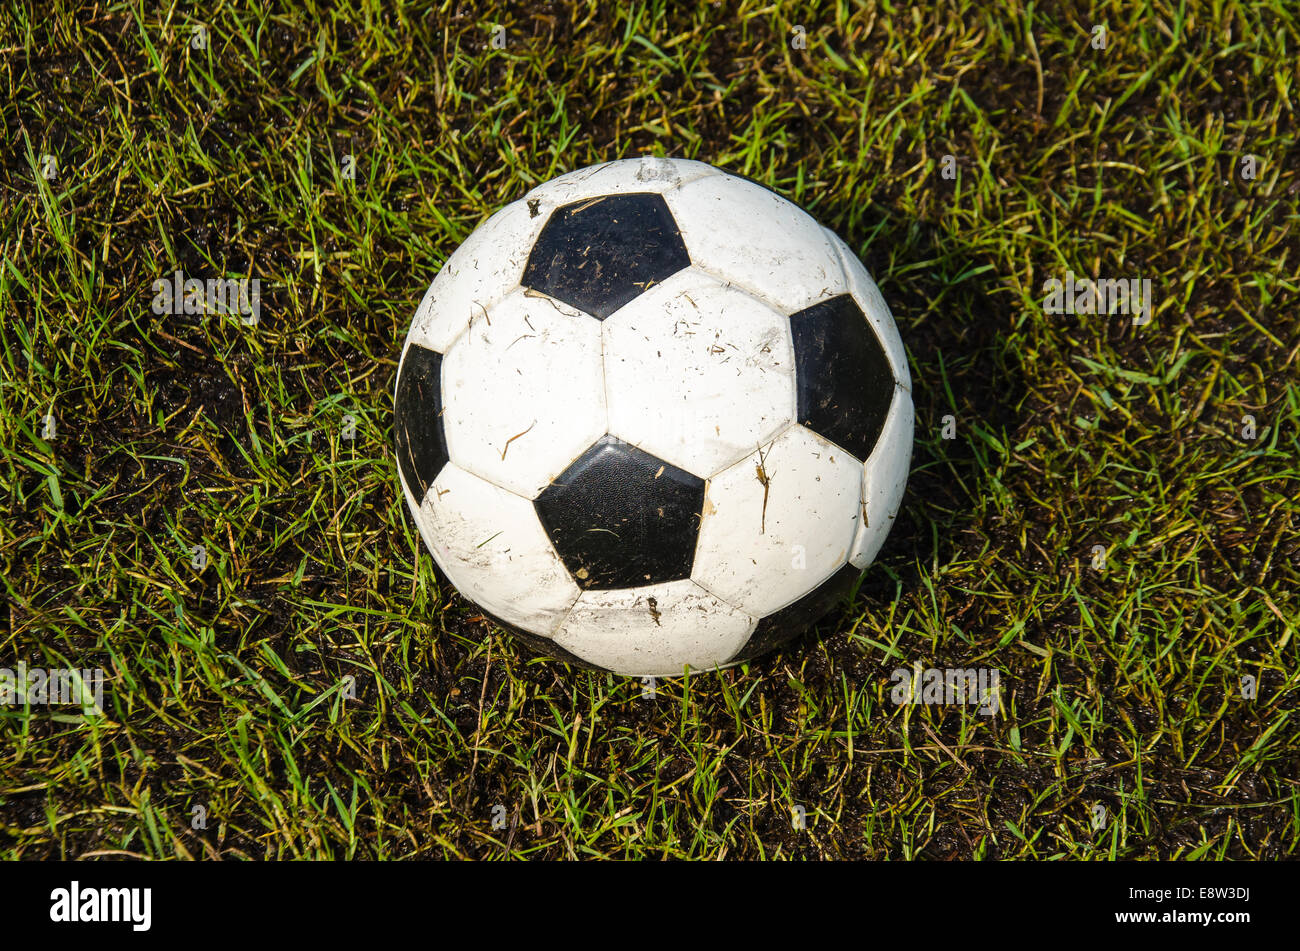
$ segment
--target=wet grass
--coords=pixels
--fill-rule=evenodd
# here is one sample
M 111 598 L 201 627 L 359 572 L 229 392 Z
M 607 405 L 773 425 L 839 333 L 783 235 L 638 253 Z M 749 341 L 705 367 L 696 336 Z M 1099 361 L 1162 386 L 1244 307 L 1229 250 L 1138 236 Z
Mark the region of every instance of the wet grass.
M 128 2 L 88 7 L 9 5 L 0 17 L 3 376 L 0 405 L 4 611 L 0 665 L 104 667 L 104 715 L 83 719 L 62 708 L 0 706 L 0 850 L 9 857 L 470 857 L 1279 858 L 1300 850 L 1296 495 L 1300 492 L 1296 14 L 1286 2 L 986 6 L 955 0 L 939 6 L 806 7 L 528 4 L 469 15 L 458 5 L 362 4 L 349 13 L 205 10 L 206 22 Z M 422 292 L 453 248 L 489 213 L 543 179 L 599 160 L 650 153 L 699 158 L 759 180 L 801 203 L 860 251 L 899 320 L 915 383 L 917 446 L 905 507 L 854 603 L 797 644 L 736 671 L 644 685 L 536 659 L 438 584 L 399 496 L 391 449 L 391 393 L 401 339 Z M 151 313 L 152 282 L 177 270 L 203 278 L 254 276 L 263 282 L 261 321 Z M 964 705 L 894 705 L 891 671 L 914 666 L 998 669 L 1002 712 L 991 719 Z M 1044 281 L 1067 273 L 1153 282 L 1153 319 L 1044 313 Z

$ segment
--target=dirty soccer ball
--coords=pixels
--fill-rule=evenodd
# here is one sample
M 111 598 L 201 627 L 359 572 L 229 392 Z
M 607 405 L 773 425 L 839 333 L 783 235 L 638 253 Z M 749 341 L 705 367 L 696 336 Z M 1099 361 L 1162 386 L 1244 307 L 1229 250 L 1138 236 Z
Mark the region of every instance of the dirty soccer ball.
M 418 306 L 402 355 L 395 394 L 396 453 L 403 490 L 422 537 L 444 575 L 487 615 L 543 653 L 628 675 L 664 676 L 743 663 L 805 630 L 852 590 L 888 534 L 904 490 L 913 439 L 913 407 L 903 346 L 890 312 L 866 270 L 847 246 L 798 207 L 762 186 L 691 160 L 630 159 L 583 169 L 542 184 L 483 223 L 447 261 Z

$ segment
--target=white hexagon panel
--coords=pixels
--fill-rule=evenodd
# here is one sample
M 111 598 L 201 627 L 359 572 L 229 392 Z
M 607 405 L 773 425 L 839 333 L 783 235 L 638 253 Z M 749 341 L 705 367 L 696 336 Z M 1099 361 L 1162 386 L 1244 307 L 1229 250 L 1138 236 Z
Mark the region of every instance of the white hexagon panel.
M 789 319 L 750 295 L 694 268 L 687 268 L 649 289 L 603 321 L 605 381 L 610 433 L 688 471 L 705 478 L 748 454 L 789 425 L 795 413 L 794 359 Z
M 776 309 L 788 314 L 848 290 L 838 255 L 819 224 L 796 205 L 764 187 L 731 175 L 706 176 L 665 194 L 692 263 L 725 282 L 731 282 L 759 296 Z
M 663 193 L 700 178 L 719 173 L 714 167 L 697 161 L 656 157 L 646 157 L 635 160 L 616 161 L 581 169 L 559 176 L 533 188 L 524 198 L 540 215 L 556 208 L 608 196 L 635 193 Z
M 689 579 L 613 590 L 585 590 L 554 635 L 554 642 L 587 663 L 636 676 L 681 676 L 686 666 L 696 669 L 709 669 L 722 666 L 740 651 L 756 625 L 756 619 L 726 603 Z
M 476 320 L 443 357 L 443 421 L 450 460 L 483 478 L 531 500 L 606 430 L 600 323 L 587 314 L 535 291 L 517 290 L 495 306 L 488 317 Z
M 909 472 L 914 430 L 914 409 L 910 393 L 899 385 L 895 391 L 891 407 L 878 441 L 876 450 L 862 468 L 862 502 L 863 520 L 858 529 L 850 555 L 850 562 L 860 568 L 866 568 L 875 559 L 891 529 L 902 500 Z
M 444 466 L 420 505 L 417 521 L 427 545 L 454 586 L 481 607 L 502 620 L 544 636 L 554 631 L 577 599 L 580 590 L 552 547 L 530 502 L 453 464 Z
M 692 577 L 711 592 L 759 618 L 786 606 L 820 585 L 845 564 L 858 526 L 862 464 L 846 451 L 800 425 L 794 425 L 764 447 L 708 480 Z
M 530 216 L 526 203 L 516 201 L 497 212 L 475 230 L 467 240 L 449 257 L 428 288 L 418 307 L 408 335 L 408 342 L 443 354 L 474 319 L 480 319 L 503 298 L 516 289 L 536 239 L 546 221 L 539 216 Z

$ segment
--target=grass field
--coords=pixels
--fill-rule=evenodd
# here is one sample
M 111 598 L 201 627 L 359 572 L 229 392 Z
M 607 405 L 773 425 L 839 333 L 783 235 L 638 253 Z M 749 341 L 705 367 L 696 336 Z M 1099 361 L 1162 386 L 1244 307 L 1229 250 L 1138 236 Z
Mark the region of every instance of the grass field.
M 194 16 L 111 0 L 82 8 L 7 4 L 0 17 L 3 376 L 0 405 L 4 611 L 0 664 L 105 669 L 103 715 L 37 705 L 0 706 L 0 853 L 8 857 L 177 857 L 1281 858 L 1300 854 L 1300 556 L 1294 500 L 1300 491 L 1300 182 L 1296 139 L 1300 14 L 1287 0 L 1132 3 L 779 5 L 557 4 L 411 6 L 363 1 L 344 15 L 205 6 Z M 638 682 L 537 659 L 438 583 L 400 497 L 392 450 L 392 390 L 401 341 L 419 298 L 443 261 L 486 215 L 549 176 L 600 161 L 646 153 L 698 158 L 758 180 L 801 204 L 858 250 L 893 309 L 909 352 L 918 420 L 911 480 L 893 535 L 847 608 L 783 651 L 729 672 L 660 682 L 652 700 Z M 152 313 L 153 282 L 178 270 L 203 277 L 257 277 L 263 286 L 260 321 Z M 891 671 L 915 666 L 998 669 L 1002 710 L 891 703 Z M 1045 282 L 1068 275 L 1151 281 L 1151 317 L 1046 313 Z

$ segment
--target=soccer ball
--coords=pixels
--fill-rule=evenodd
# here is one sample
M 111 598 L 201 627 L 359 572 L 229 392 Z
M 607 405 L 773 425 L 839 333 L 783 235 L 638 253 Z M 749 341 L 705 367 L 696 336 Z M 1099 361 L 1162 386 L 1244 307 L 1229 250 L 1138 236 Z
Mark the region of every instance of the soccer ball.
M 424 295 L 405 341 L 395 392 L 395 442 L 400 482 L 418 529 L 444 576 L 484 613 L 543 653 L 631 676 L 666 676 L 742 663 L 802 632 L 850 593 L 880 548 L 898 509 L 907 476 L 913 437 L 913 410 L 905 351 L 888 308 L 864 267 L 840 240 L 792 203 L 762 186 L 696 161 L 646 158 L 587 167 L 544 183 L 488 219 L 451 255 Z

